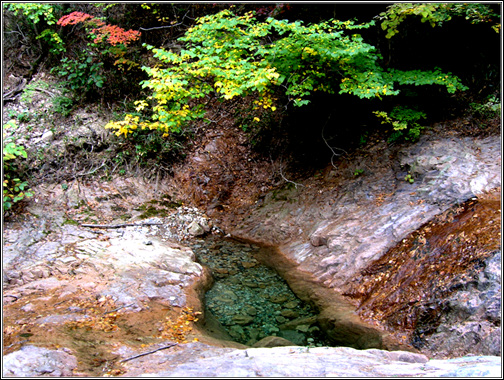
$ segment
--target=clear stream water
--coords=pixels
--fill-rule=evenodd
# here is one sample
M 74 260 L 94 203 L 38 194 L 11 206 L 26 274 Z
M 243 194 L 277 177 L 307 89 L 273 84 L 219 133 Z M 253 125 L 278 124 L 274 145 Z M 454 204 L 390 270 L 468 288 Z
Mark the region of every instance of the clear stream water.
M 214 279 L 214 283 L 211 289 L 206 292 L 205 299 L 206 308 L 236 342 L 251 345 L 263 338 L 269 336 L 278 336 L 286 339 L 297 345 L 327 345 L 324 335 L 316 321 L 317 311 L 313 307 L 299 299 L 291 290 L 285 280 L 272 269 L 260 263 L 256 256 L 261 247 L 228 239 L 215 240 L 210 238 L 196 242 L 190 246 L 195 253 L 198 261 L 211 269 Z

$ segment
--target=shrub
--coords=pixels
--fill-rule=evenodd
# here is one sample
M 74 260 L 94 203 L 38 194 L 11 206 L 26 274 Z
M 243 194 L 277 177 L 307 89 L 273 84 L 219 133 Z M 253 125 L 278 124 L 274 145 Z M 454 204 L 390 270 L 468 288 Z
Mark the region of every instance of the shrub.
M 69 97 L 62 95 L 63 96 L 58 96 L 54 97 L 52 101 L 53 107 L 54 112 L 58 113 L 65 117 L 69 116 L 71 112 L 74 105 L 74 100 Z
M 17 128 L 15 121 L 11 120 L 7 124 L 3 125 L 3 135 L 4 139 L 3 144 L 3 168 L 4 172 L 3 189 L 3 211 L 11 209 L 15 203 L 19 202 L 26 197 L 30 197 L 33 195 L 28 188 L 28 183 L 18 177 L 18 168 L 15 161 L 20 157 L 27 159 L 27 154 L 24 147 L 17 145 L 13 140 L 12 135 L 7 136 L 7 129 L 12 128 Z
M 478 115 L 485 118 L 501 117 L 501 103 L 499 97 L 496 95 L 490 95 L 484 102 L 478 103 L 476 102 L 470 103 L 470 107 L 473 112 Z
M 139 66 L 129 55 L 130 51 L 129 46 L 140 38 L 140 32 L 132 30 L 127 31 L 119 26 L 107 24 L 101 19 L 83 12 L 73 12 L 57 20 L 57 24 L 63 27 L 82 24 L 88 42 L 86 48 L 77 54 L 77 58 L 71 58 L 66 57 L 62 59 L 62 64 L 51 71 L 66 79 L 70 89 L 76 93 L 93 98 L 106 81 L 108 86 L 107 93 L 111 93 L 113 84 L 117 82 L 123 82 L 125 72 Z M 77 33 L 83 29 L 77 28 Z M 131 81 L 128 88 L 131 90 Z
M 91 54 L 90 56 L 83 55 L 79 58 L 73 60 L 66 57 L 61 60 L 61 65 L 52 69 L 51 72 L 67 79 L 66 83 L 69 89 L 76 93 L 87 94 L 96 89 L 97 88 L 103 88 L 104 78 L 102 71 L 103 62 L 96 62 Z
M 424 127 L 419 124 L 419 121 L 426 118 L 426 114 L 422 112 L 402 106 L 395 106 L 389 114 L 383 111 L 372 111 L 377 117 L 382 119 L 381 123 L 392 125 L 393 131 L 388 141 L 395 141 L 403 137 L 407 140 L 415 141 L 420 137 L 421 131 Z

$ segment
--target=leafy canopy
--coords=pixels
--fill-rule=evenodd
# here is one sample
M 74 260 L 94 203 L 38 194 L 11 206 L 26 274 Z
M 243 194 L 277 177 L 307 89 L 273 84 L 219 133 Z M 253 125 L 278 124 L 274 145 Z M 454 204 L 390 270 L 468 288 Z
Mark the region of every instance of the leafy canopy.
M 54 7 L 52 4 L 40 3 L 4 3 L 3 7 L 17 14 L 22 14 L 28 19 L 35 24 L 39 23 L 40 19 L 45 19 L 46 23 L 49 25 L 55 24 L 57 20 L 56 16 L 54 14 Z
M 186 46 L 178 52 L 148 46 L 159 61 L 154 67 L 142 67 L 150 78 L 141 84 L 153 92 L 146 100 L 136 102 L 138 112 L 150 111 L 149 121 L 140 116 L 128 114 L 123 121 L 108 123 L 106 127 L 115 129 L 117 135 L 126 135 L 138 127 L 162 130 L 166 133 L 180 131 L 184 124 L 204 116 L 202 97 L 215 96 L 223 100 L 254 94 L 260 99 L 262 106 L 273 111 L 277 109 L 272 96 L 275 91 L 282 91 L 290 103 L 301 107 L 309 102 L 309 96 L 316 91 L 328 93 L 352 94 L 360 98 L 380 98 L 384 96 L 397 95 L 400 91 L 393 86 L 406 84 L 419 85 L 435 84 L 445 86 L 448 93 L 466 89 L 454 75 L 443 73 L 438 68 L 433 71 L 410 71 L 386 70 L 380 66 L 381 57 L 374 46 L 366 43 L 357 31 L 374 26 L 374 21 L 358 25 L 351 21 L 330 20 L 316 24 L 304 25 L 302 21 L 291 22 L 269 18 L 263 22 L 256 21 L 253 11 L 240 17 L 227 10 L 203 17 L 178 40 Z
M 462 17 L 474 24 L 483 23 L 491 23 L 500 20 L 500 15 L 493 12 L 488 4 L 472 3 L 395 3 L 387 8 L 387 12 L 383 12 L 377 17 L 382 20 L 381 28 L 387 32 L 386 37 L 390 38 L 399 33 L 398 26 L 411 16 L 421 16 L 421 22 L 428 22 L 432 27 L 439 26 L 455 17 Z M 500 32 L 501 24 L 497 22 L 491 26 L 496 32 Z

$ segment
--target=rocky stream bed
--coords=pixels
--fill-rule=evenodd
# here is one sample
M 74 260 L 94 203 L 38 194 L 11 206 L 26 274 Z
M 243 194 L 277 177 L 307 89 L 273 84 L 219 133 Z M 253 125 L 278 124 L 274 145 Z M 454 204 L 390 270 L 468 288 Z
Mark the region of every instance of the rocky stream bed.
M 134 178 L 117 177 L 107 183 L 76 179 L 65 186 L 50 184 L 38 187 L 24 214 L 5 222 L 3 234 L 3 376 L 160 376 L 164 377 L 213 376 L 501 376 L 501 281 L 500 224 L 501 149 L 499 136 L 482 138 L 455 136 L 443 139 L 431 132 L 415 144 L 392 151 L 383 141 L 367 148 L 367 155 L 329 167 L 322 176 L 259 195 L 255 204 L 231 216 L 224 207 L 203 209 L 185 205 L 175 197 L 172 183 L 150 183 Z M 407 173 L 415 179 L 413 183 L 403 180 Z M 353 174 L 358 167 L 364 170 L 358 177 Z

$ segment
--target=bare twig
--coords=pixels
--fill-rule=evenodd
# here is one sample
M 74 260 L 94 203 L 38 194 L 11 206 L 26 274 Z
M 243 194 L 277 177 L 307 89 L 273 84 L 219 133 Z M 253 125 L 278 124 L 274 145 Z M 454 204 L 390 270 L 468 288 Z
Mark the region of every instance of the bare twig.
M 20 297 L 13 295 L 4 295 L 4 297 L 11 297 L 15 299 L 14 301 L 17 301 Z
M 47 94 L 52 98 L 54 98 L 56 95 L 53 93 L 44 89 L 40 88 L 36 87 L 38 88 L 34 88 L 32 89 L 40 92 L 43 92 Z
M 121 360 L 120 363 L 126 362 L 137 358 L 151 354 L 162 350 L 170 348 L 174 346 L 178 345 L 178 343 L 174 343 L 169 345 L 168 345 L 151 351 L 133 356 L 132 357 Z
M 164 223 L 158 222 L 144 222 L 140 223 L 125 223 L 121 224 L 105 225 L 85 224 L 81 224 L 81 227 L 96 228 L 108 228 L 112 229 L 115 228 L 119 228 L 131 226 L 135 226 L 156 225 L 161 225 Z
M 321 136 L 323 140 L 327 147 L 331 150 L 332 154 L 331 159 L 331 164 L 335 169 L 336 167 L 334 163 L 334 157 L 336 156 L 340 156 L 342 155 L 337 153 L 336 154 L 335 149 L 342 151 L 344 154 L 348 154 L 346 151 L 340 148 L 337 148 L 331 147 L 324 136 L 324 130 L 331 116 L 330 114 L 326 122 L 323 127 L 321 132 Z
M 184 24 L 181 22 L 179 23 L 167 26 L 163 26 L 147 28 L 140 27 L 139 30 L 147 31 L 159 29 L 164 29 L 171 28 Z
M 295 185 L 295 187 L 300 186 L 304 187 L 304 185 L 297 183 L 286 178 L 284 174 L 282 169 L 283 167 L 282 163 L 280 163 L 279 168 L 279 172 L 282 179 L 289 183 L 291 183 Z M 274 163 L 272 158 L 270 157 L 273 167 L 274 165 Z
M 146 28 L 140 27 L 139 30 L 147 31 L 151 30 L 162 29 L 172 28 L 181 25 L 183 25 L 183 23 L 186 17 L 190 19 L 193 19 L 187 16 L 188 12 L 189 14 L 189 9 L 183 17 L 181 22 L 172 25 L 166 26 L 154 27 L 150 28 Z
M 80 174 L 76 174 L 74 178 L 78 176 L 84 176 L 92 174 L 105 165 L 106 161 L 105 161 L 98 167 L 97 167 L 94 169 L 86 173 Z
M 129 307 L 134 305 L 134 303 L 132 303 L 130 304 L 118 307 L 110 311 L 105 312 L 102 314 L 107 314 L 112 313 L 119 310 L 123 308 Z
M 25 78 L 22 78 L 16 85 L 13 89 L 3 94 L 3 98 L 4 102 L 9 101 L 13 101 L 16 96 L 20 93 L 21 93 L 25 86 L 27 82 Z
M 286 182 L 294 184 L 295 187 L 299 186 L 306 187 L 303 184 L 297 183 L 286 178 L 283 173 L 282 169 L 282 165 L 281 164 L 279 169 L 280 175 Z

